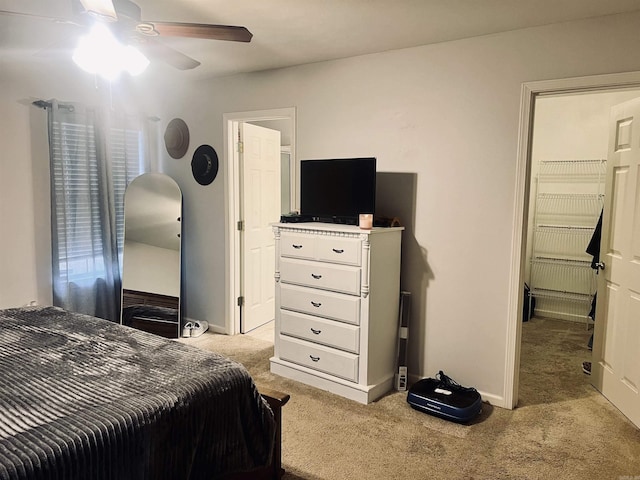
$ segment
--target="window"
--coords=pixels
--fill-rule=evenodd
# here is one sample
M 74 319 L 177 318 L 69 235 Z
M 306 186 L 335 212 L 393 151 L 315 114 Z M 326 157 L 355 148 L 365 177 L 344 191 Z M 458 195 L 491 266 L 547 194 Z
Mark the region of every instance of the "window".
M 118 256 L 121 264 L 124 230 L 124 193 L 128 184 L 143 171 L 142 130 L 133 128 L 108 128 L 106 147 L 108 154 L 103 156 L 98 155 L 100 145 L 96 138 L 101 136 L 95 126 L 75 119 L 75 121 L 57 121 L 52 124 L 51 135 L 57 137 L 52 143 L 52 185 L 55 197 L 55 226 L 58 240 L 57 259 L 59 277 L 78 284 L 92 282 L 97 278 L 104 278 L 106 274 L 105 259 L 109 259 L 108 233 L 105 240 L 105 225 L 111 222 L 104 217 L 115 215 L 115 233 Z
M 143 135 L 140 130 L 128 128 L 111 128 L 110 133 L 111 166 L 115 207 L 117 243 L 119 255 L 119 263 L 122 267 L 122 256 L 124 241 L 124 196 L 126 188 L 132 180 L 144 172 L 144 160 Z

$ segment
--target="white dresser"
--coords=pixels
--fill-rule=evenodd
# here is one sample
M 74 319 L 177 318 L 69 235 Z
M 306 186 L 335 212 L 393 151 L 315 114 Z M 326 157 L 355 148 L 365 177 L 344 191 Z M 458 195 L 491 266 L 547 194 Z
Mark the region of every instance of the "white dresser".
M 355 226 L 315 223 L 279 223 L 274 225 L 276 256 L 275 281 L 276 285 L 275 344 L 271 365 L 272 372 L 343 396 L 362 403 L 373 401 L 391 389 L 395 371 L 400 288 L 400 257 L 402 228 L 375 228 L 371 230 L 362 230 Z

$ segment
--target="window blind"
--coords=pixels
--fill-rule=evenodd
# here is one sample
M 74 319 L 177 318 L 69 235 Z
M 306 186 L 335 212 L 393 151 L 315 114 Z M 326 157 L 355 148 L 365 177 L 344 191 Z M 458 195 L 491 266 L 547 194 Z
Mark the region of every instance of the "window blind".
M 124 242 L 124 196 L 126 189 L 130 182 L 144 171 L 143 164 L 142 134 L 139 130 L 127 128 L 111 128 L 110 133 L 111 168 L 114 194 L 116 221 L 117 242 L 119 255 L 121 260 Z
M 105 274 L 103 235 L 102 230 L 104 209 L 101 204 L 112 198 L 115 217 L 118 253 L 121 257 L 124 232 L 124 193 L 128 183 L 142 172 L 141 130 L 125 128 L 110 128 L 107 136 L 109 157 L 107 171 L 111 176 L 111 182 L 101 182 L 99 178 L 99 166 L 96 151 L 96 133 L 94 127 L 83 123 L 63 122 L 54 122 L 52 133 L 59 141 L 53 141 L 52 182 L 56 198 L 56 226 L 58 233 L 58 254 L 59 275 L 70 281 L 92 280 Z M 111 185 L 112 195 L 104 191 L 106 185 Z

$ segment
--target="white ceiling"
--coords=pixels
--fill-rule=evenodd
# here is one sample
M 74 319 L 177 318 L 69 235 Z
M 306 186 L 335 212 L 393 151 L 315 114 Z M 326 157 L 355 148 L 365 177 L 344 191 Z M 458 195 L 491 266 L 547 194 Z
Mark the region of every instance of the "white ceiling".
M 178 38 L 163 38 L 164 43 L 200 61 L 202 65 L 193 70 L 182 72 L 188 78 L 198 78 L 272 69 L 453 40 L 555 23 L 640 10 L 640 0 L 230 0 L 138 0 L 144 20 L 156 20 L 237 25 L 245 26 L 255 35 L 250 43 L 244 43 Z M 21 63 L 67 59 L 80 31 L 77 27 L 28 18 L 0 15 L 0 62 L 4 68 Z M 70 0 L 0 0 L 0 9 L 46 16 L 67 17 L 71 14 Z

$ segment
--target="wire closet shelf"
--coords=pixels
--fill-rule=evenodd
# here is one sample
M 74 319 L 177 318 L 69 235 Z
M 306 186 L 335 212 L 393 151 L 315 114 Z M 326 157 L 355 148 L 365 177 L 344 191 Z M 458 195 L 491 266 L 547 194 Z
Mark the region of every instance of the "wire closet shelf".
M 584 322 L 589 326 L 590 320 L 588 315 L 596 288 L 595 272 L 591 267 L 592 257 L 585 253 L 604 203 L 604 183 L 606 172 L 606 159 L 590 159 L 586 160 L 540 160 L 536 184 L 530 276 L 529 312 L 532 312 L 532 300 L 536 298 L 536 310 L 540 315 Z

